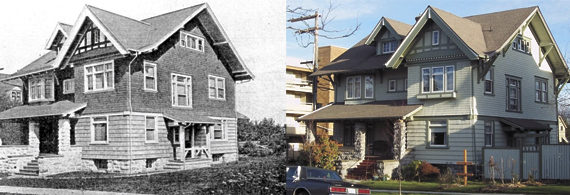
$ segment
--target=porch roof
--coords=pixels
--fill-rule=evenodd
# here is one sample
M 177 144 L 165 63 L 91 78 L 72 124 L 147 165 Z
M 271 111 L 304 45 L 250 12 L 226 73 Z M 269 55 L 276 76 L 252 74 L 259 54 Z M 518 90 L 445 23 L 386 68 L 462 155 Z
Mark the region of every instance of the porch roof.
M 65 100 L 67 101 L 59 101 L 51 104 L 45 105 L 36 105 L 32 106 L 28 105 L 15 107 L 7 110 L 0 113 L 0 120 L 16 119 L 25 118 L 41 117 L 50 116 L 65 115 L 72 114 L 86 107 L 87 103 L 75 103 Z
M 216 120 L 204 115 L 194 114 L 190 112 L 187 112 L 175 110 L 168 110 L 164 112 L 164 117 L 168 118 L 177 122 L 186 123 L 195 123 L 210 124 L 214 124 L 220 122 Z
M 382 103 L 380 104 L 360 104 L 356 105 L 334 104 L 330 104 L 312 112 L 306 115 L 302 116 L 297 119 L 299 121 L 332 121 L 336 120 L 359 119 L 366 119 L 389 118 L 405 118 L 410 116 L 422 109 L 422 105 L 400 105 L 394 104 Z
M 510 126 L 524 131 L 525 130 L 540 130 L 542 131 L 547 130 L 551 130 L 551 129 L 548 125 L 544 124 L 541 123 L 535 120 L 530 119 L 526 119 L 510 118 L 503 117 L 499 119 L 501 122 Z

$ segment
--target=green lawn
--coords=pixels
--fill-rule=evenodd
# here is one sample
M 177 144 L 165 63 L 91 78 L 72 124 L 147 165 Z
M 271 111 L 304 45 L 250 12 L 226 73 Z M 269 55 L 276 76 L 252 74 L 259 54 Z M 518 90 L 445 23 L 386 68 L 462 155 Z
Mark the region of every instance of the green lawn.
M 453 192 L 479 193 L 484 192 L 489 185 L 483 182 L 475 182 L 469 181 L 467 187 L 457 186 L 458 187 L 443 188 L 439 183 L 435 182 L 422 182 L 402 181 L 402 190 L 409 191 Z M 570 185 L 553 185 L 533 186 L 528 186 L 517 188 L 510 188 L 501 190 L 497 193 L 514 193 L 537 194 L 570 194 Z M 399 186 L 398 181 L 393 180 L 389 181 L 364 181 L 359 184 L 362 184 L 368 186 L 372 189 L 394 190 L 398 190 Z M 392 194 L 390 193 L 373 193 L 376 194 Z

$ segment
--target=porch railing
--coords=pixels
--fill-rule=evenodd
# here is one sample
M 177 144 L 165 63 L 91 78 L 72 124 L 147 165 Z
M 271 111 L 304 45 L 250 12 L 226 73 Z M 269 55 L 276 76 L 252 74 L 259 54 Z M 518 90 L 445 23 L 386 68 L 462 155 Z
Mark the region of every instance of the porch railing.
M 206 155 L 207 158 L 210 158 L 211 156 L 211 154 L 208 148 L 206 147 L 192 147 L 190 148 L 186 148 L 185 151 L 185 157 L 188 157 L 188 153 L 190 153 L 190 158 L 195 158 L 203 154 Z

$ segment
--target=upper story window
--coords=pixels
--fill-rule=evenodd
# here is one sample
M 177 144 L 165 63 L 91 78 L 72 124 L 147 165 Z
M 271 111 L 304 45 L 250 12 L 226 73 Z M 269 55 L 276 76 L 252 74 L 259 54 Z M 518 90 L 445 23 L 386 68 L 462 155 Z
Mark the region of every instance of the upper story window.
M 75 54 L 77 54 L 92 50 L 92 49 L 101 48 L 112 46 L 112 44 L 102 32 L 95 26 L 94 26 L 92 22 L 87 28 L 79 44 L 79 47 L 75 50 Z
M 422 68 L 422 93 L 445 92 L 454 92 L 454 66 L 440 66 L 437 67 Z
M 521 110 L 521 83 L 520 78 L 510 77 L 512 76 L 507 76 L 506 81 L 507 87 L 506 85 L 507 91 L 507 111 L 520 112 Z
M 431 121 L 429 122 L 430 140 L 430 147 L 446 147 L 448 143 L 448 128 L 447 121 Z
M 365 76 L 365 98 L 373 98 L 374 96 L 374 80 L 373 76 Z
M 432 45 L 439 45 L 440 41 L 440 32 L 438 31 L 432 31 Z
M 72 77 L 71 79 L 67 79 L 63 81 L 63 94 L 69 94 L 74 93 L 74 80 Z
M 21 102 L 22 98 L 21 100 L 21 96 L 22 92 L 19 90 L 13 90 L 11 93 L 10 97 L 12 101 L 17 102 Z
M 190 76 L 188 76 L 177 74 L 172 74 L 171 80 L 172 82 L 172 105 L 178 107 L 187 107 L 191 108 L 192 106 L 192 80 Z
M 531 53 L 530 44 L 530 39 L 523 37 L 519 35 L 519 36 L 516 37 L 513 42 L 513 49 L 518 51 L 530 54 Z
M 547 79 L 536 77 L 535 80 L 535 101 L 537 102 L 544 103 L 548 103 L 548 83 Z
M 114 89 L 114 61 L 107 61 L 109 62 L 105 62 L 89 65 L 84 66 L 85 83 L 85 92 L 90 92 L 107 90 Z
M 396 40 L 392 40 L 394 41 L 386 41 L 382 42 L 382 48 L 383 46 L 382 53 L 386 54 L 387 53 L 393 53 L 396 49 L 398 45 L 398 41 Z
M 209 75 L 208 78 L 209 93 L 209 97 L 210 99 L 214 99 L 225 100 L 225 79 L 226 78 Z
M 144 62 L 144 90 L 157 91 L 157 65 L 153 63 L 148 62 Z
M 183 31 L 181 31 L 180 35 L 181 35 L 180 39 L 180 43 L 182 47 L 184 47 L 199 51 L 204 51 L 204 39 L 195 35 L 193 35 L 187 32 Z
M 361 76 L 349 76 L 351 77 L 347 77 L 346 97 L 348 99 L 357 99 L 361 98 Z
M 28 90 L 29 88 L 28 98 L 29 102 L 44 101 L 53 101 L 54 99 L 54 82 L 53 78 L 50 74 L 49 76 L 37 77 L 31 77 L 28 82 Z
M 492 68 L 485 74 L 484 79 L 485 80 L 484 87 L 484 94 L 493 94 L 494 92 L 494 69 Z
M 91 142 L 94 143 L 108 143 L 108 117 L 106 116 L 103 116 L 99 117 L 92 117 L 91 120 Z

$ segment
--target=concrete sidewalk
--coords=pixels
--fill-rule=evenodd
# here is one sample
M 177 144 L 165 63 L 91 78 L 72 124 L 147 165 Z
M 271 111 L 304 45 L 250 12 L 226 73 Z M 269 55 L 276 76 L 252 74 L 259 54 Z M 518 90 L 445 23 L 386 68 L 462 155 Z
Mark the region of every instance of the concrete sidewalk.
M 404 191 L 403 189 L 402 194 L 433 194 L 452 195 L 482 195 L 497 194 L 495 193 L 469 193 L 451 192 L 438 192 L 420 191 Z M 400 191 L 396 190 L 385 190 L 371 189 L 372 192 L 391 193 L 397 193 Z M 523 195 L 521 194 L 502 194 L 501 192 L 501 195 Z
M 67 189 L 63 189 L 41 188 L 23 187 L 7 186 L 0 186 L 0 193 L 21 194 L 42 194 L 65 195 L 72 195 L 76 194 L 91 195 L 112 195 L 116 194 L 131 195 L 136 195 L 138 194 L 132 193 L 123 193 L 115 192 L 97 191 L 77 190 Z

